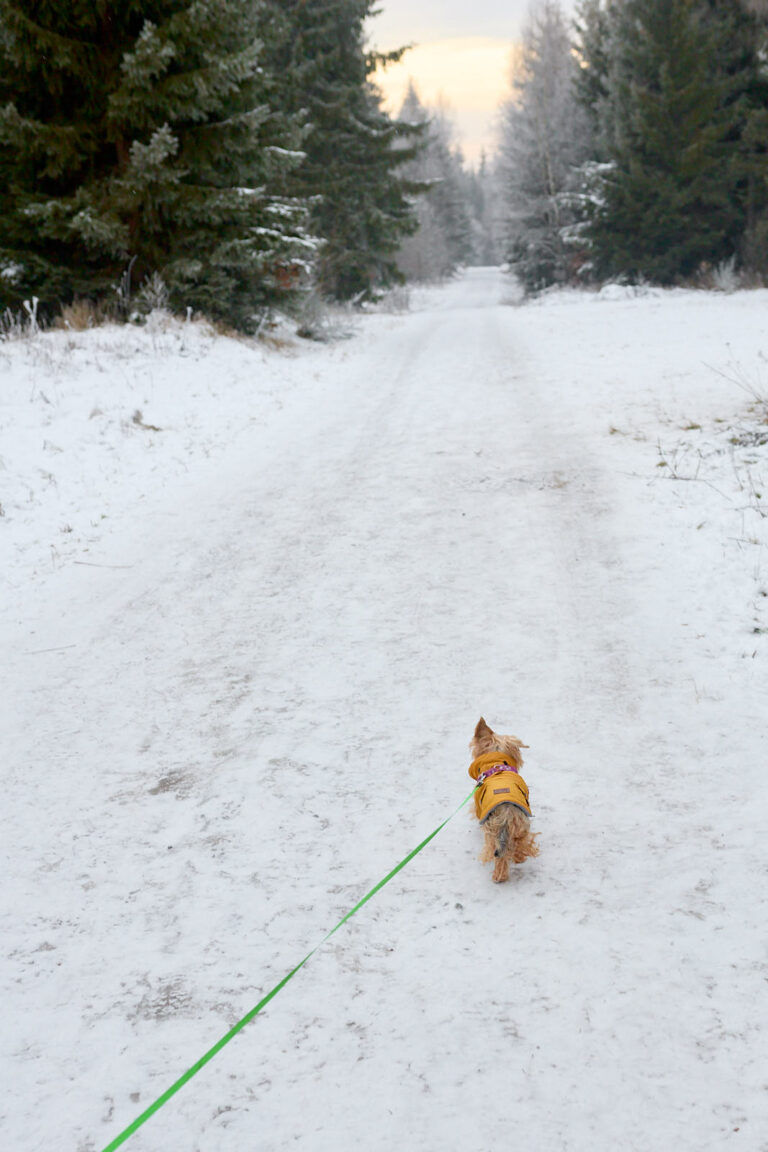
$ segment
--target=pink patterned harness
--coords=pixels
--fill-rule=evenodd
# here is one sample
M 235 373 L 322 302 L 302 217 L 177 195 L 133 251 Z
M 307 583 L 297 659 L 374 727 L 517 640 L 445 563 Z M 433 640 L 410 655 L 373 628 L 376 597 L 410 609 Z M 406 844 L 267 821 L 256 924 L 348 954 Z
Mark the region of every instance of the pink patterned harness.
M 477 780 L 477 787 L 480 787 L 485 780 L 496 774 L 503 772 L 512 772 L 519 774 L 518 768 L 502 763 L 492 767 L 480 775 Z

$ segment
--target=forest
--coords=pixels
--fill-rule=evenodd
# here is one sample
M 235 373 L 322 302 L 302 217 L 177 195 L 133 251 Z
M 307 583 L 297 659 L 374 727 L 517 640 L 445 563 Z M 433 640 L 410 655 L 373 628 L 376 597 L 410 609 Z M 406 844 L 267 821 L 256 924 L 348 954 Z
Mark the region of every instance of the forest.
M 523 37 L 511 50 L 509 95 L 500 109 L 497 150 L 471 169 L 453 139 L 449 113 L 423 105 L 413 84 L 396 116 L 385 110 L 375 73 L 403 55 L 372 50 L 365 35 L 373 0 L 56 0 L 0 0 L 0 308 L 9 317 L 25 306 L 45 318 L 81 299 L 111 318 L 140 318 L 159 303 L 181 313 L 195 311 L 244 332 L 254 332 L 275 306 L 289 310 L 308 295 L 360 304 L 397 282 L 442 280 L 466 265 L 506 263 L 528 293 L 556 285 L 607 281 L 702 284 L 762 282 L 768 268 L 768 6 L 764 0 L 583 0 L 571 22 L 555 0 L 533 3 Z
M 499 187 L 504 199 L 503 243 L 505 255 L 530 291 L 553 284 L 617 278 L 669 285 L 696 279 L 704 286 L 739 275 L 761 281 L 768 269 L 768 73 L 765 66 L 768 17 L 765 3 L 736 0 L 583 0 L 575 26 L 570 28 L 557 3 L 547 0 L 532 14 L 514 69 L 513 94 L 504 107 L 499 159 Z

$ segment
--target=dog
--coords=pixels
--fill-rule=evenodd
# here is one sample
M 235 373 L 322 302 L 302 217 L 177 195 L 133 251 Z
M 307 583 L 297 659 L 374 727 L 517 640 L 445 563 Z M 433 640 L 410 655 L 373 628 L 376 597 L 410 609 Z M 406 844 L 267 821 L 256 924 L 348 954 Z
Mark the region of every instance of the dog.
M 497 735 L 481 717 L 477 725 L 469 748 L 473 758 L 468 774 L 479 783 L 474 795 L 475 805 L 474 815 L 483 827 L 485 839 L 480 861 L 487 863 L 496 860 L 492 878 L 495 883 L 508 881 L 510 862 L 520 863 L 539 854 L 536 837 L 530 830 L 531 811 L 527 786 L 520 773 L 523 763 L 521 749 L 529 747 L 515 736 Z

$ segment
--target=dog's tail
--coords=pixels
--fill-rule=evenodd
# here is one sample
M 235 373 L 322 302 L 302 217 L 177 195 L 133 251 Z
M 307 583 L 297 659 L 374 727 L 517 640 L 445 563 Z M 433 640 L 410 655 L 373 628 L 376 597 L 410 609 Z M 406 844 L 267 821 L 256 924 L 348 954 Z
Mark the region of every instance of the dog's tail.
M 504 822 L 499 831 L 497 837 L 496 848 L 494 854 L 495 857 L 500 858 L 504 857 L 507 853 L 509 838 L 509 825 Z

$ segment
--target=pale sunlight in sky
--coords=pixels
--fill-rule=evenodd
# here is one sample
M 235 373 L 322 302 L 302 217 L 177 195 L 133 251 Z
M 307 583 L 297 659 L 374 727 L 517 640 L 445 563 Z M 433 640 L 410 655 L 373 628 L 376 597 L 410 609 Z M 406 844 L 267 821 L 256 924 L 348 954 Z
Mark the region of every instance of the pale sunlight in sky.
M 369 22 L 369 45 L 383 51 L 411 44 L 401 63 L 377 74 L 376 81 L 383 92 L 388 110 L 397 113 L 411 78 L 423 102 L 444 105 L 456 129 L 456 138 L 469 162 L 476 165 L 482 151 L 493 152 L 495 139 L 494 125 L 500 103 L 508 93 L 512 44 L 518 39 L 529 9 L 529 0 L 423 0 L 382 0 L 379 15 Z M 576 0 L 562 0 L 563 11 L 569 15 L 574 11 Z

